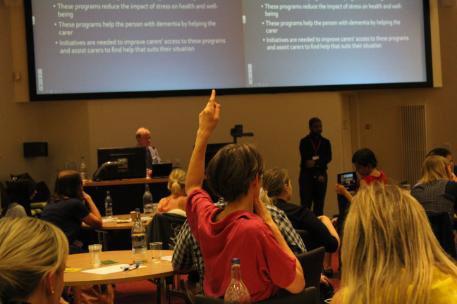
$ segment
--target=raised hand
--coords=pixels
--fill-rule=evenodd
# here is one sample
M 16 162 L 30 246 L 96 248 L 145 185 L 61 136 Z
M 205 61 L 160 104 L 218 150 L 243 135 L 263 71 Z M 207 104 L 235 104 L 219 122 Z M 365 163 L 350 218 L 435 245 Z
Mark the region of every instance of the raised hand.
M 219 103 L 217 102 L 216 97 L 216 91 L 212 89 L 212 93 L 210 98 L 204 109 L 200 112 L 199 117 L 199 131 L 208 136 L 212 134 L 213 130 L 215 129 L 220 118 L 220 111 L 221 107 Z

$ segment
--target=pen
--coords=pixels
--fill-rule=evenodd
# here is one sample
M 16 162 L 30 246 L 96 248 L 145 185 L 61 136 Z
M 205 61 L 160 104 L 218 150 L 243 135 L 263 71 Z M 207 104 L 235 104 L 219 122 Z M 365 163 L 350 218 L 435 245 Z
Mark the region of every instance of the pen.
M 137 263 L 133 264 L 131 264 L 128 266 L 123 267 L 123 271 L 128 271 L 133 270 L 139 268 L 139 264 Z

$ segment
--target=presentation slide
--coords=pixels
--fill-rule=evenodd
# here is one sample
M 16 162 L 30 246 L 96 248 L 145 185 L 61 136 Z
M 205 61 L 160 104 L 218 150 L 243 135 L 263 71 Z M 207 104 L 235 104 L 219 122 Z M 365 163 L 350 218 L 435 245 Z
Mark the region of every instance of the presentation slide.
M 427 83 L 427 46 L 424 21 L 424 2 L 407 0 L 285 0 L 278 1 L 242 0 L 135 0 L 128 1 L 110 0 L 67 1 L 63 0 L 27 0 L 26 5 L 30 6 L 33 43 L 29 50 L 34 59 L 36 95 L 127 92 L 184 91 L 216 88 L 221 89 L 363 85 Z

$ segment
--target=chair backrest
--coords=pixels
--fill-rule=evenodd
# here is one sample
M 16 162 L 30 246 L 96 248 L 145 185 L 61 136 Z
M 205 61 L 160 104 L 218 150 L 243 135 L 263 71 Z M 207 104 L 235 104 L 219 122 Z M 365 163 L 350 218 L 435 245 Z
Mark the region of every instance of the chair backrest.
M 304 243 L 306 248 L 308 249 L 311 242 L 311 235 L 309 231 L 300 229 L 295 229 L 295 230 L 299 236 L 300 236 Z
M 448 212 L 444 212 L 436 213 L 430 212 L 426 212 L 433 231 L 441 246 L 449 255 L 455 259 L 457 259 L 457 255 L 456 244 L 454 240 L 453 229 L 453 224 Z
M 186 219 L 186 217 L 174 214 L 164 213 L 157 213 L 154 217 L 151 226 L 151 233 L 149 233 L 150 239 L 149 241 L 156 242 L 162 242 L 163 250 L 173 249 L 176 242 L 176 238 L 180 230 Z
M 264 301 L 258 302 L 260 304 L 281 304 L 285 303 L 290 304 L 319 304 L 319 298 L 317 289 L 314 287 L 308 287 L 302 292 L 298 294 L 292 294 L 288 293 L 284 294 L 282 291 L 279 295 Z M 197 295 L 195 298 L 195 304 L 220 304 L 224 303 L 223 299 L 219 298 L 214 298 L 201 295 Z
M 320 247 L 313 250 L 297 255 L 297 257 L 300 262 L 303 269 L 305 279 L 306 283 L 306 286 L 314 287 L 319 290 L 320 282 L 320 277 L 322 272 L 324 255 L 325 253 L 325 247 Z

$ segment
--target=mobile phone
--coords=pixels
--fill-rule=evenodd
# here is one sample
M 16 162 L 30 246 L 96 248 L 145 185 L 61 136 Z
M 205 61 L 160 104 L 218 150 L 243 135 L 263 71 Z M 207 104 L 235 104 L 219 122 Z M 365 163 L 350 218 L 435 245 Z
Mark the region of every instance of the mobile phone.
M 337 182 L 342 185 L 349 191 L 355 191 L 357 187 L 357 177 L 356 172 L 345 172 L 337 175 Z

